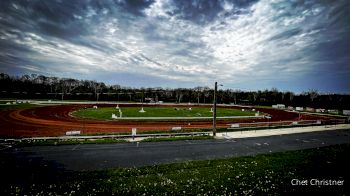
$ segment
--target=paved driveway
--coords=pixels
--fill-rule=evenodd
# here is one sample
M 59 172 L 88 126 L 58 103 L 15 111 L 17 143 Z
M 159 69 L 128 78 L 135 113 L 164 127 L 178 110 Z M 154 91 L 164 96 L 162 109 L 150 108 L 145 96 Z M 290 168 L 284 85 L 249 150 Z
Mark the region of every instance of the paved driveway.
M 16 164 L 23 165 L 27 164 L 44 167 L 56 168 L 62 170 L 89 170 L 104 169 L 118 167 L 128 167 L 150 165 L 162 163 L 168 163 L 185 161 L 190 160 L 200 160 L 230 157 L 251 155 L 301 149 L 312 148 L 337 144 L 350 143 L 350 130 L 328 130 L 324 131 L 283 135 L 268 136 L 264 137 L 215 140 L 182 141 L 168 142 L 151 142 L 107 144 L 63 145 L 65 146 L 43 146 L 16 148 L 1 148 L 0 153 L 2 164 L 7 166 L 2 168 L 11 167 L 15 168 Z M 11 160 L 15 162 L 14 164 L 6 164 L 7 160 Z

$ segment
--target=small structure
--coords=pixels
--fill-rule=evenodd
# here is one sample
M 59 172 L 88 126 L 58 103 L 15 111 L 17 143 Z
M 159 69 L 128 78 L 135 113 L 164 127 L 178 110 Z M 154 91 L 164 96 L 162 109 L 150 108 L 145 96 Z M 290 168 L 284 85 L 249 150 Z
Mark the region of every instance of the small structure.
M 350 110 L 343 110 L 343 115 L 350 115 Z
M 146 112 L 143 107 L 142 107 L 140 111 L 138 112 L 142 113 Z
M 294 110 L 299 111 L 303 111 L 305 109 L 302 107 L 296 107 L 296 109 Z
M 338 110 L 332 109 L 328 109 L 328 113 L 337 114 L 338 114 Z
M 213 112 L 213 108 L 211 108 L 210 112 Z
M 117 119 L 119 117 L 113 113 L 112 114 L 112 119 Z
M 259 112 L 258 110 L 255 114 L 255 116 L 259 116 Z
M 98 109 L 98 106 L 93 106 L 93 109 Z
M 277 104 L 277 108 L 281 109 L 285 109 L 286 108 L 284 104 Z
M 132 128 L 132 133 L 131 134 L 133 138 L 134 140 L 134 138 L 137 134 L 137 128 Z
M 289 109 L 287 110 L 294 110 L 294 107 L 290 106 L 286 107 Z
M 245 111 L 245 109 L 242 109 L 242 111 Z
M 310 107 L 306 107 L 306 111 L 311 112 L 315 112 L 315 109 Z
M 6 105 L 11 105 L 11 102 L 7 102 Z
M 120 109 L 118 104 L 117 103 L 116 109 Z
M 172 127 L 171 130 L 174 131 L 178 131 L 182 129 L 182 127 Z
M 252 111 L 255 111 L 255 109 L 252 109 Z
M 188 110 L 192 111 L 190 110 L 192 110 L 191 106 Z
M 279 109 L 285 109 L 285 105 L 283 104 L 275 104 L 277 105 L 272 105 L 272 108 Z
M 323 109 L 316 109 L 315 111 L 318 113 L 323 113 L 327 110 Z
M 122 112 L 120 110 L 119 115 L 120 113 L 120 118 L 122 118 Z
M 66 136 L 79 135 L 80 135 L 81 132 L 79 131 L 67 131 L 66 134 Z
M 232 128 L 236 128 L 240 127 L 240 124 L 238 123 L 234 123 L 236 124 L 231 124 L 230 127 Z

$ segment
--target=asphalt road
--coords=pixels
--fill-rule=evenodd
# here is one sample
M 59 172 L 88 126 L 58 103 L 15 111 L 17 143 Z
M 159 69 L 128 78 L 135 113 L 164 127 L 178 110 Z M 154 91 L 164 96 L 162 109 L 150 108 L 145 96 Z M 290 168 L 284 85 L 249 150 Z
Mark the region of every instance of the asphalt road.
M 150 165 L 164 163 L 180 162 L 190 160 L 200 160 L 251 155 L 301 149 L 312 148 L 337 144 L 350 143 L 350 130 L 329 130 L 331 131 L 315 132 L 297 134 L 273 136 L 254 138 L 248 138 L 224 140 L 207 140 L 185 141 L 161 142 L 128 143 L 106 144 L 65 145 L 61 146 L 42 146 L 15 148 L 8 148 L 4 147 L 0 148 L 0 157 L 3 165 L 7 167 L 16 167 L 19 165 L 31 165 L 37 167 L 48 167 L 65 171 L 93 170 L 120 167 L 128 167 Z M 6 164 L 7 160 L 11 160 L 12 164 Z

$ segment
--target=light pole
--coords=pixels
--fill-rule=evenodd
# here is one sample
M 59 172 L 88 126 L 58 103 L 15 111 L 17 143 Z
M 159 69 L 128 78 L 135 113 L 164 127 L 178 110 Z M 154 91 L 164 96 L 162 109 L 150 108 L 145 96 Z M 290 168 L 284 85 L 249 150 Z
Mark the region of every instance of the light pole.
M 85 106 L 84 105 L 83 112 L 83 126 L 82 135 L 84 133 L 85 127 L 85 111 L 87 107 Z
M 216 106 L 217 98 L 216 100 L 217 88 L 217 82 L 215 82 L 214 94 L 213 103 L 213 136 L 216 136 Z M 219 86 L 223 86 L 221 83 Z

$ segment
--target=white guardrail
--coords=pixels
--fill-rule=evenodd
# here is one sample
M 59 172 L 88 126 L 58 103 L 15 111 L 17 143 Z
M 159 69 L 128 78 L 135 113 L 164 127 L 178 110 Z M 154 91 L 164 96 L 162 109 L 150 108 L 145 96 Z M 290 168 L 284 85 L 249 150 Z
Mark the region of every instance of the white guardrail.
M 71 135 L 52 137 L 32 137 L 28 138 L 12 139 L 0 139 L 0 141 L 11 141 L 30 140 L 60 140 L 79 139 L 105 139 L 110 138 L 114 139 L 119 138 L 124 138 L 143 137 L 162 137 L 181 136 L 190 136 L 205 135 L 209 135 L 213 132 L 189 132 L 187 133 L 165 133 L 145 134 L 140 134 L 134 135 L 130 134 L 116 135 L 118 134 L 110 135 L 105 135 L 85 136 L 81 136 Z

